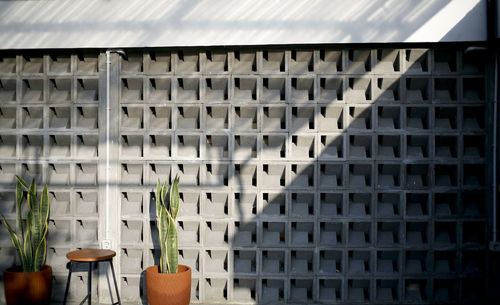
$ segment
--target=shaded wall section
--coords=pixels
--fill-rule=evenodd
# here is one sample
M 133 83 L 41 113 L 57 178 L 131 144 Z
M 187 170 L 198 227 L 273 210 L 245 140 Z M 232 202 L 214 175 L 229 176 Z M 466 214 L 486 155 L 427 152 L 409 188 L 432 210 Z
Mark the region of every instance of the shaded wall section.
M 193 268 L 192 303 L 292 303 L 335 302 L 353 304 L 484 302 L 489 283 L 488 223 L 489 139 L 487 73 L 485 57 L 479 52 L 463 54 L 464 46 L 437 45 L 431 48 L 296 48 L 170 49 L 128 50 L 126 59 L 112 55 L 112 144 L 112 201 L 111 228 L 123 299 L 138 302 L 145 299 L 142 270 L 158 261 L 157 229 L 155 224 L 154 191 L 157 180 L 170 181 L 179 174 L 182 208 L 179 216 L 180 262 Z M 96 247 L 103 237 L 104 209 L 103 183 L 105 79 L 104 56 L 96 52 L 50 53 L 3 53 L 0 62 L 0 202 L 2 210 L 15 222 L 13 191 L 14 173 L 49 183 L 52 199 L 48 262 L 55 265 L 65 261 L 65 252 L 81 247 Z M 2 268 L 14 264 L 13 253 L 5 231 L 1 230 L 0 251 Z M 60 298 L 65 283 L 66 269 L 55 268 L 55 299 Z M 85 279 L 75 275 L 71 297 L 76 300 L 85 293 Z

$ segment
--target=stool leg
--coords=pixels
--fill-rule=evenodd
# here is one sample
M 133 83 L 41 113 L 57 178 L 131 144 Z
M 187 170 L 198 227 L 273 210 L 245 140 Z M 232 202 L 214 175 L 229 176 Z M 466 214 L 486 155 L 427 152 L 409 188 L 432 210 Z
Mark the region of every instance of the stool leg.
M 114 270 L 113 264 L 113 260 L 111 258 L 109 261 L 111 267 L 113 279 L 115 287 L 117 298 L 118 302 L 114 304 L 118 304 L 121 305 L 121 302 L 118 289 L 117 283 Z
M 88 305 L 91 305 L 91 288 L 92 274 L 92 262 L 89 262 L 88 279 L 88 296 L 87 294 L 88 300 Z
M 69 289 L 71 277 L 72 271 L 72 261 L 70 261 L 68 276 L 67 281 L 64 297 L 63 301 L 63 305 L 66 305 L 66 302 Z

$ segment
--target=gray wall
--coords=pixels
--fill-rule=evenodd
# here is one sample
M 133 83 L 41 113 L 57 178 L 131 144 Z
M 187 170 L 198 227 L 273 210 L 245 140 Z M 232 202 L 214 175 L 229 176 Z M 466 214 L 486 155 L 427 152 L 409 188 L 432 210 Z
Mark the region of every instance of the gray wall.
M 488 131 L 485 59 L 481 52 L 464 54 L 461 47 L 443 49 L 440 45 L 431 49 L 312 48 L 308 49 L 197 49 L 128 51 L 126 60 L 113 53 L 111 69 L 111 171 L 110 232 L 117 255 L 116 263 L 123 300 L 140 301 L 143 270 L 158 261 L 153 192 L 157 180 L 170 181 L 178 174 L 181 180 L 182 209 L 180 215 L 180 262 L 193 267 L 192 303 L 320 302 L 419 303 L 466 301 L 480 302 L 487 284 L 487 183 L 490 172 L 486 166 Z M 65 252 L 81 247 L 97 247 L 104 237 L 105 183 L 105 55 L 96 53 L 3 53 L 0 63 L 0 208 L 15 220 L 12 192 L 15 173 L 47 182 L 52 193 L 48 261 L 54 268 L 56 300 L 61 298 L 66 276 Z M 5 269 L 15 261 L 5 229 L 0 231 L 0 266 Z M 70 297 L 76 300 L 85 294 L 86 274 L 75 274 Z M 97 284 L 101 301 L 108 297 L 104 277 Z

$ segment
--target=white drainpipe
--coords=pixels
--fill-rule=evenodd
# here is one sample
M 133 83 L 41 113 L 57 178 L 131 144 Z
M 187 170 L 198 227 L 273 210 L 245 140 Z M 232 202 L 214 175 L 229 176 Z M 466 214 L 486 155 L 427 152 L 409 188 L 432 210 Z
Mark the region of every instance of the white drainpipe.
M 125 56 L 125 52 L 122 50 L 107 50 L 106 53 L 106 168 L 105 187 L 106 201 L 105 216 L 105 235 L 104 240 L 102 244 L 102 248 L 106 249 L 110 249 L 112 246 L 110 236 L 110 211 L 109 213 L 110 205 L 110 183 L 109 179 L 110 173 L 110 111 L 110 66 L 111 62 L 110 57 L 111 53 L 116 53 Z

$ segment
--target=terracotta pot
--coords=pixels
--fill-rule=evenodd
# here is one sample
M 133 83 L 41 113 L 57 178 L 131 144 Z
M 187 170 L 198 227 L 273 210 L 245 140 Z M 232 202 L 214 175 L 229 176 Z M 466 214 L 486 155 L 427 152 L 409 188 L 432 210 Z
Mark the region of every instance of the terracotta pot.
M 33 272 L 22 272 L 20 266 L 12 267 L 4 271 L 4 286 L 7 305 L 23 305 L 27 304 L 38 305 L 49 305 L 50 303 L 52 287 L 52 269 L 49 265 L 44 265 L 41 271 Z
M 191 271 L 190 267 L 183 265 L 178 265 L 178 273 L 160 273 L 158 264 L 146 269 L 146 284 L 147 298 L 149 305 L 187 305 L 190 303 L 191 281 Z

